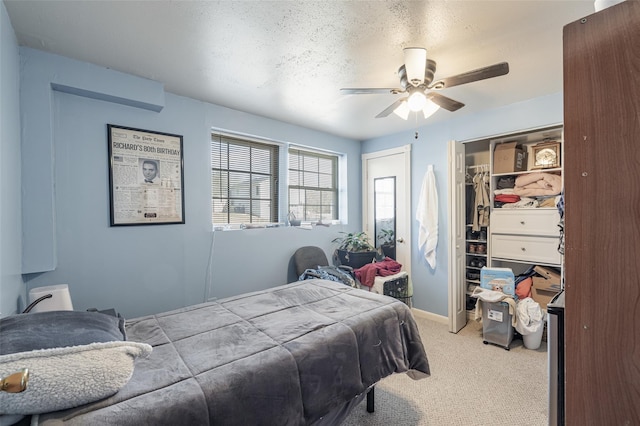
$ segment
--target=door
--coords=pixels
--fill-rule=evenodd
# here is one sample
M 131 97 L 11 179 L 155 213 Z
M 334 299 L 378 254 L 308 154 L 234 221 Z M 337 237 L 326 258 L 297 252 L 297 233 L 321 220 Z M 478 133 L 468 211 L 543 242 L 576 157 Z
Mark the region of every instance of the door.
M 406 145 L 398 148 L 371 153 L 363 154 L 363 229 L 370 238 L 371 242 L 378 247 L 382 244 L 386 254 L 388 253 L 385 242 L 392 242 L 395 253 L 395 260 L 403 266 L 402 270 L 410 272 L 411 249 L 410 180 L 410 153 L 411 145 Z
M 640 420 L 640 280 L 637 267 L 640 248 L 638 209 L 640 202 L 639 155 L 640 127 L 640 61 L 640 1 L 625 1 L 565 26 L 563 32 L 564 53 L 563 70 L 564 127 L 565 259 L 565 419 L 567 425 L 640 425 Z
M 465 149 L 462 143 L 450 140 L 448 156 L 449 169 L 448 186 L 449 191 L 448 204 L 449 222 L 448 239 L 450 243 L 448 269 L 449 280 L 448 293 L 448 309 L 449 331 L 456 333 L 466 325 L 467 318 L 466 313 L 466 305 L 465 260 L 465 233 L 466 229 L 465 216 Z

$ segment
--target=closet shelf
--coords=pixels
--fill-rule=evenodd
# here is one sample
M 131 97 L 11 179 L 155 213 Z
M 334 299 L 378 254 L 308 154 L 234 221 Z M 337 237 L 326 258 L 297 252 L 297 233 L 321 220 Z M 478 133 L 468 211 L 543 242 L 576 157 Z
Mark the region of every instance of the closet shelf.
M 510 172 L 493 174 L 491 175 L 497 177 L 501 176 L 505 176 L 520 175 L 535 173 L 540 172 L 562 172 L 562 168 L 551 168 L 547 169 L 535 169 L 516 172 Z
M 524 264 L 533 264 L 543 266 L 548 266 L 558 268 L 562 267 L 562 265 L 558 263 L 543 262 L 536 260 L 521 260 L 503 257 L 493 256 L 491 261 L 496 261 L 513 263 Z
M 558 208 L 554 206 L 555 207 L 527 207 L 509 208 L 495 207 L 492 209 L 497 210 L 503 210 L 508 211 L 506 210 L 515 211 L 522 211 L 531 210 L 535 211 L 540 210 L 555 210 Z

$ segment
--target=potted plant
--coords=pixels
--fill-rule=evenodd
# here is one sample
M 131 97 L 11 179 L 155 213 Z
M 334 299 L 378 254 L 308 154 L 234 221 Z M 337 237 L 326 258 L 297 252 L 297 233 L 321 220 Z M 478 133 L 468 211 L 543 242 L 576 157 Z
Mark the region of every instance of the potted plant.
M 382 229 L 377 236 L 377 240 L 385 256 L 387 256 L 395 260 L 396 254 L 395 237 L 395 233 L 393 229 Z
M 340 264 L 349 266 L 355 269 L 359 268 L 373 261 L 376 257 L 377 253 L 376 249 L 369 243 L 369 239 L 365 232 L 359 232 L 351 233 L 341 232 L 344 236 L 335 238 L 332 242 L 337 243 L 336 255 Z

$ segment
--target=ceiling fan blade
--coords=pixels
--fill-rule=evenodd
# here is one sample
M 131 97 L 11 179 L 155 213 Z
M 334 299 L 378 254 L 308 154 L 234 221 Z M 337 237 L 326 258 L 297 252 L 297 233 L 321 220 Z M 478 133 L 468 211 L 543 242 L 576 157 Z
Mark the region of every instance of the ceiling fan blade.
M 431 101 L 437 105 L 449 111 L 453 112 L 465 106 L 464 104 L 442 95 L 438 93 L 430 92 L 426 94 L 427 99 Z
M 341 88 L 340 91 L 344 94 L 396 94 L 402 92 L 402 89 L 392 88 Z
M 439 80 L 432 84 L 430 88 L 438 89 L 442 89 L 455 86 L 500 76 L 508 74 L 509 70 L 509 66 L 507 62 L 500 63 L 470 71 L 465 73 Z
M 384 110 L 374 117 L 377 118 L 382 118 L 387 116 L 393 112 L 398 106 L 407 100 L 407 96 L 396 101 Z

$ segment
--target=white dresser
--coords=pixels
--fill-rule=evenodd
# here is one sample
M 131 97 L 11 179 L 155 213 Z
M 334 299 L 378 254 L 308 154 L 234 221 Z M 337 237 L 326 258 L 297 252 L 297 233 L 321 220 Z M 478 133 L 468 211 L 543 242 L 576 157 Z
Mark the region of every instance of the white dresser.
M 556 208 L 537 208 L 535 209 L 494 209 L 491 213 L 491 256 L 493 260 L 508 260 L 520 261 L 529 263 L 544 264 L 560 266 L 562 262 L 562 257 L 558 250 L 560 231 L 559 225 L 560 217 Z

